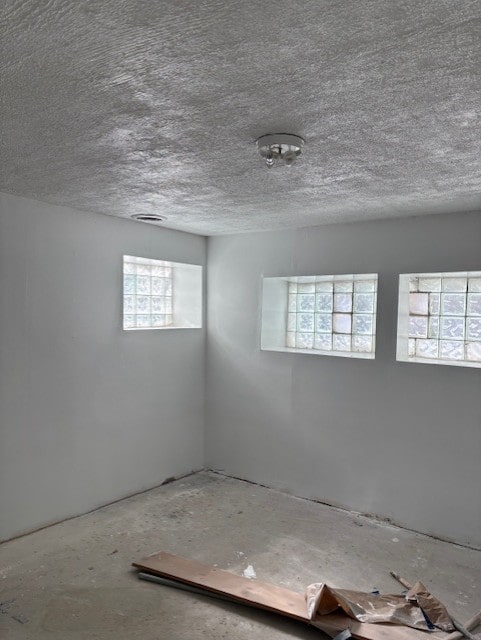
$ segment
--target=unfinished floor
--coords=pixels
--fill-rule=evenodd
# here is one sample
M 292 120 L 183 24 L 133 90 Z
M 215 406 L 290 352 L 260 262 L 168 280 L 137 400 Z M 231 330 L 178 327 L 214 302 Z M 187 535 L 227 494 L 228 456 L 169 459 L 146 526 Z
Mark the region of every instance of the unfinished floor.
M 391 568 L 411 581 L 419 577 L 462 621 L 481 608 L 481 552 L 437 540 L 256 485 L 208 472 L 201 472 L 86 515 L 0 545 L 0 637 L 5 640 L 116 640 L 139 638 L 144 640 L 213 638 L 279 640 L 288 638 L 309 639 L 326 637 L 318 631 L 270 614 L 140 581 L 130 567 L 132 561 L 161 549 L 241 573 L 252 564 L 258 579 L 301 591 L 311 582 L 324 581 L 337 587 L 398 592 L 400 588 L 388 574 Z

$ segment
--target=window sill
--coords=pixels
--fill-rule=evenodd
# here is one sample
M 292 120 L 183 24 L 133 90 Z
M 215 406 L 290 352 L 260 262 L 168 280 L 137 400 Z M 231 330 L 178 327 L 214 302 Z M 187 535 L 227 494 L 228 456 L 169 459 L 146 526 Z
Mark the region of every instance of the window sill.
M 474 368 L 481 368 L 481 362 L 461 360 L 448 360 L 421 358 L 416 357 L 402 358 L 398 357 L 397 360 L 399 362 L 414 363 L 419 364 L 427 364 L 442 365 L 463 367 Z
M 368 359 L 375 359 L 375 353 L 354 352 L 346 351 L 347 352 L 335 351 L 327 351 L 311 349 L 302 349 L 287 347 L 269 347 L 271 348 L 261 347 L 261 351 L 267 351 L 313 355 L 341 357 L 345 358 Z

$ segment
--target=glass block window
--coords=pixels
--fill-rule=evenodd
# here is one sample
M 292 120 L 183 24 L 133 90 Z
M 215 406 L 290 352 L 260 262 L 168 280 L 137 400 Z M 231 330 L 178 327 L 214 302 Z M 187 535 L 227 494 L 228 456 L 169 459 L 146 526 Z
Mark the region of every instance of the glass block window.
M 457 272 L 453 273 L 407 274 L 400 275 L 399 300 L 397 360 L 424 362 L 466 366 L 481 367 L 481 272 Z
M 129 256 L 123 256 L 123 329 L 142 329 L 166 327 L 172 324 L 173 318 L 173 277 L 172 262 Z
M 262 294 L 261 350 L 305 353 L 319 355 L 329 355 L 373 359 L 375 354 L 376 315 L 378 274 L 355 274 L 355 275 L 276 277 L 263 277 Z
M 287 328 L 285 340 L 285 346 L 292 349 L 314 350 L 332 355 L 374 356 L 375 349 L 377 274 L 363 275 L 321 276 L 289 279 L 287 286 L 288 303 L 287 308 Z

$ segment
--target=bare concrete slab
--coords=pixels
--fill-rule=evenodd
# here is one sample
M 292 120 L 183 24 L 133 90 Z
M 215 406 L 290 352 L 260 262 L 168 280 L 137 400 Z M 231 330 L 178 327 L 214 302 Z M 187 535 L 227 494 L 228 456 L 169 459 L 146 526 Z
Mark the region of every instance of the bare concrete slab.
M 399 586 L 388 574 L 392 568 L 409 580 L 420 579 L 461 619 L 467 619 L 481 607 L 481 552 L 441 541 L 252 484 L 204 471 L 88 514 L 0 545 L 0 638 L 7 640 L 119 640 L 138 637 L 144 640 L 213 638 L 279 640 L 294 638 L 309 640 L 324 637 L 320 632 L 270 614 L 139 581 L 130 567 L 131 561 L 161 549 L 221 567 L 242 574 L 251 565 L 258 579 L 299 591 L 313 581 L 325 581 L 336 587 L 399 592 Z

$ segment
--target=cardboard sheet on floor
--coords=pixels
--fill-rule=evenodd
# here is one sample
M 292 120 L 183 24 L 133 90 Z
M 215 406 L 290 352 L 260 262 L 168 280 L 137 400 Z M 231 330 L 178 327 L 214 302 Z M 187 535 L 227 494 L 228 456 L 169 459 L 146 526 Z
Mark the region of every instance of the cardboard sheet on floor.
M 273 612 L 302 621 L 319 629 L 333 637 L 348 627 L 353 637 L 362 640 L 446 640 L 448 634 L 443 631 L 429 632 L 387 623 L 373 623 L 359 621 L 348 616 L 342 609 L 323 615 L 316 610 L 308 609 L 306 594 L 295 592 L 285 588 L 242 577 L 189 559 L 163 552 L 159 552 L 137 562 L 133 562 L 133 566 L 145 572 L 171 579 L 178 582 L 200 588 L 208 593 L 226 596 L 233 601 Z

